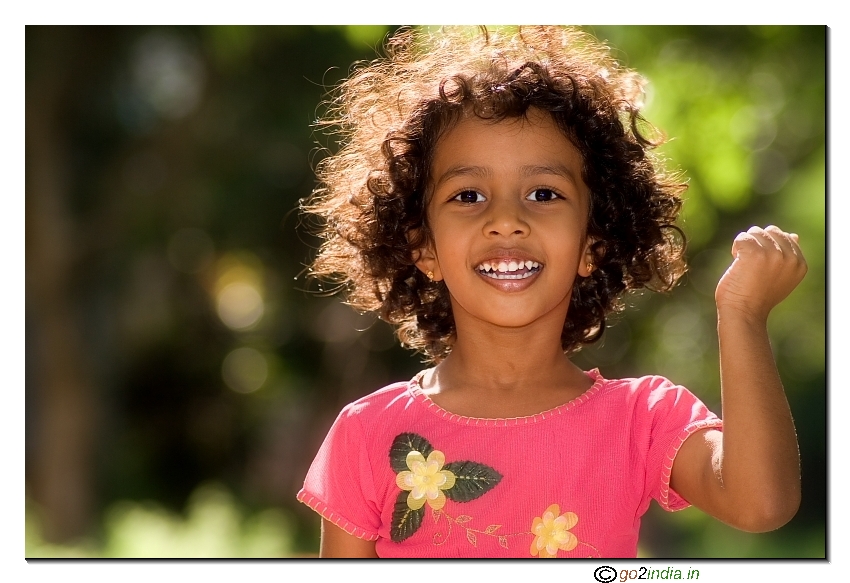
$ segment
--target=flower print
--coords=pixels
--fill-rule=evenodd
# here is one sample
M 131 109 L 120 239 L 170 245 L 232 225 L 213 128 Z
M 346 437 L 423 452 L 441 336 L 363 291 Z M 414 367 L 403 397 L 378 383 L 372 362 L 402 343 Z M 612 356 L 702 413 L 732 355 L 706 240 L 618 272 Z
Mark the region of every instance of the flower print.
M 578 517 L 573 511 L 560 514 L 559 504 L 552 504 L 547 508 L 542 517 L 534 517 L 531 531 L 535 536 L 530 549 L 531 555 L 543 558 L 552 558 L 556 556 L 558 550 L 570 551 L 578 545 L 578 538 L 568 530 L 577 525 Z
M 426 501 L 433 510 L 441 510 L 446 502 L 446 496 L 443 490 L 448 490 L 455 485 L 456 477 L 453 471 L 442 469 L 445 462 L 445 455 L 438 450 L 432 450 L 426 459 L 419 451 L 410 451 L 406 457 L 406 463 L 409 470 L 399 472 L 396 477 L 396 483 L 402 490 L 409 491 L 407 498 L 407 505 L 412 510 L 417 510 L 423 507 Z
M 425 437 L 411 432 L 406 432 L 396 436 L 389 450 L 389 461 L 399 488 L 393 510 L 390 537 L 393 542 L 402 542 L 417 532 L 423 523 L 426 501 L 437 520 L 448 499 L 462 504 L 477 499 L 498 485 L 503 477 L 500 473 L 487 465 L 469 460 L 445 462 L 445 455 L 434 448 Z M 491 536 L 501 525 L 490 525 L 482 534 Z M 474 538 L 473 529 L 467 529 L 467 537 L 471 543 Z M 457 523 L 461 523 L 458 516 Z

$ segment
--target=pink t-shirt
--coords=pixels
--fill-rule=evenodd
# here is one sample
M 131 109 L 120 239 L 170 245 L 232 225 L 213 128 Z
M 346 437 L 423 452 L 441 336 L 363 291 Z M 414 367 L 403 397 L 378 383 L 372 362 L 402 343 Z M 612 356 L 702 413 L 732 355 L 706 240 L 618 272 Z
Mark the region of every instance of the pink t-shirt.
M 385 387 L 343 408 L 312 464 L 298 499 L 344 530 L 362 539 L 375 540 L 379 557 L 636 557 L 640 520 L 654 497 L 666 510 L 680 510 L 689 504 L 669 488 L 670 472 L 678 449 L 690 434 L 702 428 L 721 427 L 721 421 L 691 392 L 659 376 L 606 381 L 596 369 L 587 373 L 595 382 L 591 388 L 573 401 L 537 415 L 506 419 L 481 419 L 455 415 L 438 406 L 422 392 L 417 379 Z

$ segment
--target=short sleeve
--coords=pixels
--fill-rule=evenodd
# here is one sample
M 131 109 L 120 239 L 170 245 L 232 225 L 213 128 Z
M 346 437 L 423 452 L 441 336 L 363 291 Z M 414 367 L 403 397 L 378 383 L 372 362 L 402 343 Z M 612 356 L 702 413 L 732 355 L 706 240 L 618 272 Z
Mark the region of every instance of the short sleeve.
M 704 405 L 702 401 L 687 389 L 661 377 L 647 377 L 644 381 L 647 385 L 641 392 L 650 415 L 646 416 L 651 423 L 649 447 L 646 470 L 646 487 L 651 497 L 656 499 L 665 510 L 672 511 L 684 509 L 691 504 L 670 488 L 670 481 L 674 460 L 681 446 L 690 435 L 699 430 L 709 428 L 722 429 L 722 421 Z
M 371 465 L 360 422 L 357 417 L 358 406 L 352 404 L 343 409 L 331 428 L 309 469 L 304 485 L 296 497 L 324 518 L 356 537 L 367 540 L 377 540 L 380 523 L 380 512 L 377 505 Z

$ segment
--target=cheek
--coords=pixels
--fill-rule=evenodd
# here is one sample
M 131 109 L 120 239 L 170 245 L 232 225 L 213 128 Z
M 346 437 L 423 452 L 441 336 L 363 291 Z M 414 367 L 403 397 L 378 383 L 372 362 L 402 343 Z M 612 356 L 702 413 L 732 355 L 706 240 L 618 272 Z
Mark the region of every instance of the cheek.
M 455 224 L 450 224 L 444 220 L 431 225 L 431 235 L 433 243 L 433 248 L 438 261 L 444 268 L 448 268 L 448 265 L 443 266 L 443 264 L 450 264 L 455 265 L 459 260 L 463 260 L 468 249 L 471 243 L 465 235 L 467 231 Z
M 439 268 L 445 277 L 448 274 L 450 278 L 451 275 L 459 272 L 464 269 L 466 265 L 464 251 L 464 245 L 459 241 L 454 241 L 450 240 L 441 247 L 438 244 L 436 253 L 437 263 Z

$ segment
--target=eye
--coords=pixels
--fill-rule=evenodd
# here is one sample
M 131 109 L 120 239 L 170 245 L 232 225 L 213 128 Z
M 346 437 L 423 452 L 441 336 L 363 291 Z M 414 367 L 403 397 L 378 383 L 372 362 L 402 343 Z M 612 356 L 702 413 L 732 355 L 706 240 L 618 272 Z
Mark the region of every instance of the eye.
M 463 203 L 472 203 L 483 202 L 487 199 L 480 193 L 476 191 L 472 190 L 464 190 L 453 197 L 453 200 Z
M 554 190 L 546 188 L 535 188 L 525 199 L 538 202 L 549 202 L 561 198 Z

